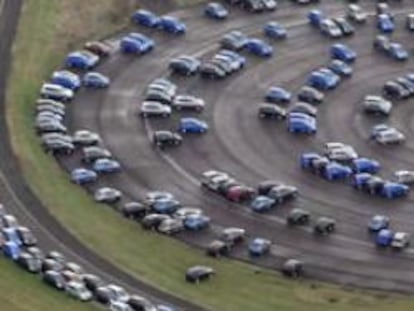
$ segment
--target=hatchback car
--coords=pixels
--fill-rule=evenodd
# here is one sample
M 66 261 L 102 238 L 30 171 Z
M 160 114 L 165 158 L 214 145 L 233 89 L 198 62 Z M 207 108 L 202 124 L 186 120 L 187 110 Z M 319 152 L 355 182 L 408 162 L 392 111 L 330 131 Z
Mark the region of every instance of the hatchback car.
M 227 18 L 229 13 L 227 9 L 220 3 L 216 2 L 211 2 L 207 4 L 204 9 L 204 14 L 208 17 L 213 19 L 222 20 Z
M 196 118 L 182 118 L 179 124 L 178 131 L 182 133 L 204 133 L 208 131 L 208 124 L 204 121 L 200 120 Z
M 286 39 L 287 37 L 287 29 L 277 22 L 272 22 L 274 21 L 270 22 L 269 22 L 264 26 L 263 31 L 265 35 L 266 36 L 272 39 Z
M 69 53 L 66 58 L 65 63 L 66 67 L 71 68 L 89 70 L 93 68 L 98 65 L 99 59 L 100 61 L 99 56 L 89 51 L 85 50 L 80 50 L 82 51 L 77 51 Z
M 250 53 L 257 56 L 262 57 L 271 57 L 273 54 L 273 49 L 269 44 L 264 41 L 260 39 L 249 39 L 245 45 L 245 49 Z
M 357 57 L 357 56 L 356 52 L 346 45 L 344 44 L 339 43 L 331 46 L 330 53 L 332 58 L 334 59 L 338 59 L 342 61 L 347 63 L 351 63 L 355 61 Z
M 179 19 L 175 17 L 165 15 L 160 18 L 159 27 L 164 31 L 167 33 L 176 34 L 176 35 L 185 34 L 185 33 L 187 29 L 186 25 Z
M 71 181 L 74 183 L 81 185 L 89 183 L 92 183 L 96 181 L 98 177 L 96 172 L 93 171 L 85 168 L 77 168 L 71 171 Z
M 283 88 L 275 86 L 274 87 L 270 87 L 267 91 L 264 97 L 267 102 L 279 104 L 286 104 L 290 103 L 292 96 L 292 94 Z
M 133 13 L 132 18 L 131 16 L 132 21 L 139 25 L 145 26 L 151 28 L 155 28 L 159 26 L 160 20 L 158 16 L 152 12 L 147 10 L 141 9 L 139 9 Z
M 102 203 L 114 203 L 120 200 L 122 196 L 122 192 L 116 189 L 108 187 L 103 187 L 97 189 L 94 194 L 94 198 L 97 202 Z
M 104 88 L 108 87 L 110 83 L 110 79 L 106 76 L 98 72 L 88 72 L 83 78 L 83 84 L 85 87 L 92 88 Z

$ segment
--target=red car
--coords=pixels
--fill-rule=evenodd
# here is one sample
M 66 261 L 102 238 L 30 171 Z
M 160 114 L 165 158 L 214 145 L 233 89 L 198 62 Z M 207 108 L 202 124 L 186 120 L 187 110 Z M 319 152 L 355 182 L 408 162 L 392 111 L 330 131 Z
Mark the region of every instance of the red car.
M 85 49 L 99 56 L 104 57 L 109 56 L 111 52 L 114 49 L 109 44 L 98 41 L 88 41 L 84 46 Z
M 242 185 L 236 185 L 229 188 L 226 193 L 225 196 L 228 200 L 235 202 L 242 202 L 250 200 L 255 194 L 255 190 L 252 188 Z

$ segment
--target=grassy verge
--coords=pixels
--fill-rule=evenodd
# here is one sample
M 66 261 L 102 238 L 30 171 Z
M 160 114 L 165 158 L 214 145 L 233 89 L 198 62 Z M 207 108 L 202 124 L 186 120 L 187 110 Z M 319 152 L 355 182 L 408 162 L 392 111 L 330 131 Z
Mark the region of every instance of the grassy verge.
M 38 146 L 36 138 L 32 130 L 32 104 L 38 92 L 39 85 L 61 61 L 65 52 L 84 38 L 111 31 L 122 23 L 122 10 L 129 7 L 120 0 L 27 0 L 16 43 L 13 68 L 8 95 L 8 104 L 7 115 L 13 145 L 27 179 L 34 191 L 57 218 L 88 246 L 128 272 L 167 291 L 206 306 L 224 311 L 249 310 L 259 311 L 278 310 L 301 310 L 305 307 L 307 311 L 342 310 L 407 310 L 414 307 L 414 302 L 404 298 L 392 296 L 385 297 L 366 292 L 360 293 L 344 291 L 334 286 L 322 285 L 313 286 L 306 282 L 292 282 L 279 277 L 276 273 L 268 271 L 254 273 L 254 267 L 244 264 L 226 260 L 214 261 L 178 242 L 150 233 L 141 231 L 136 225 L 123 219 L 105 207 L 96 204 L 80 189 L 71 185 L 66 175 L 57 165 L 53 159 L 45 155 Z M 183 272 L 190 264 L 203 263 L 216 267 L 218 274 L 217 278 L 207 284 L 192 286 L 183 282 Z
M 92 311 L 98 309 L 90 304 L 81 303 L 69 298 L 64 294 L 46 286 L 41 284 L 38 276 L 32 275 L 24 272 L 12 263 L 1 257 L 0 262 L 1 279 L 0 282 L 0 309 L 4 311 L 50 311 L 54 310 L 65 311 Z

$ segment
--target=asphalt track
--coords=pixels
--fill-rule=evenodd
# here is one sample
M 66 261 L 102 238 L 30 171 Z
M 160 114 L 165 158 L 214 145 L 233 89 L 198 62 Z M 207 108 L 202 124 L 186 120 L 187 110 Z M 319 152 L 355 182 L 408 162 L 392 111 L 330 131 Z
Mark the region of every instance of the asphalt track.
M 254 261 L 259 265 L 277 269 L 285 258 L 293 257 L 302 259 L 307 265 L 307 274 L 311 277 L 348 285 L 412 293 L 414 275 L 411 268 L 414 252 L 412 248 L 399 252 L 377 249 L 366 229 L 369 218 L 375 214 L 386 214 L 391 217 L 393 229 L 411 232 L 414 223 L 412 206 L 413 194 L 403 200 L 389 201 L 367 196 L 342 183 L 330 183 L 299 170 L 297 161 L 298 155 L 305 151 L 320 151 L 325 141 L 337 141 L 352 144 L 361 155 L 377 158 L 383 166 L 381 176 L 388 176 L 396 169 L 409 169 L 413 163 L 411 156 L 414 146 L 411 132 L 414 126 L 412 119 L 414 107 L 410 100 L 397 104 L 389 123 L 399 127 L 407 134 L 408 140 L 405 146 L 394 148 L 381 148 L 366 141 L 369 127 L 377 122 L 360 115 L 360 102 L 364 95 L 379 92 L 381 86 L 386 80 L 409 71 L 412 61 L 401 64 L 377 54 L 372 48 L 372 39 L 377 35 L 372 17 L 365 26 L 358 26 L 354 37 L 341 40 L 357 50 L 359 56 L 354 67 L 354 76 L 329 93 L 318 114 L 319 131 L 316 137 L 295 137 L 288 133 L 283 124 L 257 121 L 256 106 L 269 85 L 280 85 L 296 92 L 305 81 L 306 74 L 329 61 L 329 47 L 332 42 L 307 24 L 305 16 L 311 6 L 294 6 L 287 0 L 277 12 L 253 15 L 233 10 L 230 19 L 222 23 L 207 20 L 201 16 L 201 6 L 172 13 L 187 22 L 188 32 L 184 37 L 175 38 L 138 27 L 133 30 L 148 34 L 156 40 L 156 49 L 150 54 L 140 57 L 128 57 L 116 53 L 98 69 L 112 78 L 112 86 L 106 91 L 81 90 L 71 108 L 70 128 L 74 129 L 85 128 L 100 132 L 106 145 L 123 164 L 124 172 L 116 176 L 107 177 L 94 186 L 111 185 L 123 191 L 126 200 L 139 200 L 148 190 L 165 190 L 174 193 L 185 205 L 200 206 L 213 220 L 212 229 L 196 234 L 180 233 L 179 238 L 195 246 L 202 246 L 211 241 L 222 227 L 235 226 L 245 228 L 250 237 L 260 236 L 271 239 L 274 243 L 270 256 Z M 205 99 L 207 108 L 200 117 L 208 121 L 211 131 L 201 137 L 185 137 L 183 147 L 162 152 L 152 148 L 148 137 L 153 129 L 175 129 L 181 113 L 174 113 L 170 120 L 153 120 L 144 123 L 136 114 L 145 88 L 155 77 L 168 76 L 167 63 L 173 57 L 185 53 L 205 58 L 218 48 L 217 41 L 227 31 L 237 29 L 261 37 L 261 26 L 272 18 L 288 26 L 290 35 L 286 42 L 275 43 L 276 52 L 272 59 L 262 60 L 249 56 L 247 68 L 224 81 L 204 81 L 197 77 L 188 78 L 170 77 L 178 85 L 181 93 L 189 92 Z M 261 180 L 276 179 L 299 186 L 300 198 L 265 215 L 252 214 L 246 206 L 231 204 L 215 195 L 201 190 L 198 183 L 200 173 L 209 169 L 218 169 L 230 173 L 250 185 L 257 185 Z M 328 238 L 315 238 L 308 229 L 287 229 L 284 218 L 292 207 L 302 207 L 311 211 L 313 217 L 324 215 L 334 217 L 338 223 L 338 232 Z M 321 8 L 330 15 L 343 14 L 345 1 L 322 1 Z M 392 37 L 394 41 L 410 42 L 412 35 L 403 28 L 404 14 L 397 15 L 398 30 Z M 63 160 L 64 166 L 69 169 L 79 165 L 79 156 Z M 234 257 L 243 260 L 249 260 L 245 246 L 235 250 Z M 394 5 L 395 12 L 404 13 L 414 10 L 405 2 L 404 6 Z M 363 5 L 373 12 L 373 3 Z
M 0 123 L 0 138 L 2 142 L 2 148 L 0 148 L 0 200 L 8 212 L 14 214 L 22 224 L 32 229 L 40 242 L 39 246 L 46 251 L 55 250 L 62 252 L 69 260 L 77 262 L 84 267 L 86 271 L 100 275 L 103 279 L 123 286 L 132 293 L 140 294 L 149 298 L 156 303 L 172 304 L 183 310 L 205 310 L 200 307 L 171 295 L 138 280 L 116 267 L 86 247 L 72 235 L 51 215 L 29 188 L 22 176 L 18 161 L 18 157 L 14 155 L 10 144 L 8 127 L 6 126 L 5 101 L 5 93 L 12 55 L 11 54 L 13 42 L 23 1 L 19 0 L 4 0 L 1 7 L 0 24 L 0 67 L 2 71 L 0 78 Z

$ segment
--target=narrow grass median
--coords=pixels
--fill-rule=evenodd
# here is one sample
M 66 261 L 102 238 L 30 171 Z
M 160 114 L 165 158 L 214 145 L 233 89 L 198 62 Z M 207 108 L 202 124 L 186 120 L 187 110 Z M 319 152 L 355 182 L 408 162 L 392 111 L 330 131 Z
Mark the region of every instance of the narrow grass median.
M 277 273 L 269 271 L 257 272 L 253 266 L 228 260 L 215 261 L 177 241 L 143 231 L 134 223 L 124 220 L 108 208 L 97 204 L 83 191 L 69 182 L 68 177 L 58 166 L 54 160 L 42 152 L 32 128 L 33 107 L 40 85 L 61 62 L 65 53 L 86 38 L 99 36 L 104 32 L 110 33 L 124 23 L 129 15 L 128 0 L 26 0 L 15 49 L 13 68 L 8 96 L 7 117 L 13 145 L 28 183 L 54 216 L 89 247 L 129 273 L 164 290 L 209 308 L 224 311 L 252 310 L 257 311 L 280 310 L 286 311 L 363 310 L 408 310 L 414 308 L 414 302 L 407 298 L 394 296 L 379 296 L 374 293 L 345 291 L 335 286 L 320 284 L 313 286 L 307 282 L 293 282 L 280 277 Z M 188 266 L 201 263 L 215 267 L 219 275 L 210 282 L 197 286 L 188 285 L 184 282 L 183 273 Z

